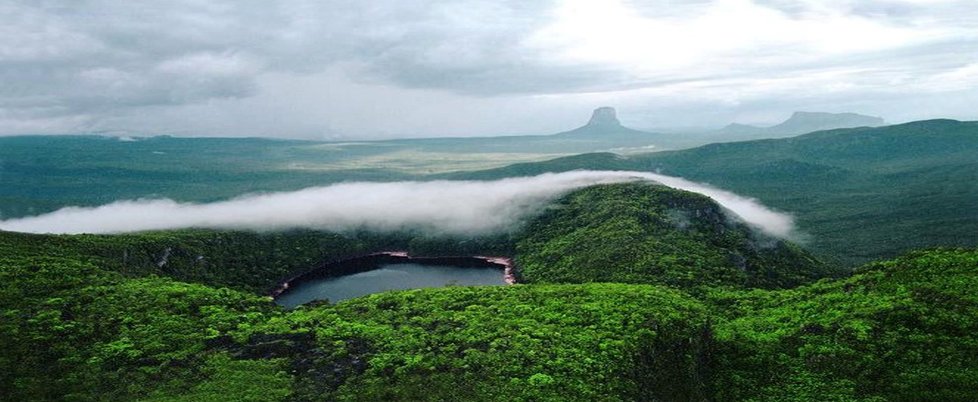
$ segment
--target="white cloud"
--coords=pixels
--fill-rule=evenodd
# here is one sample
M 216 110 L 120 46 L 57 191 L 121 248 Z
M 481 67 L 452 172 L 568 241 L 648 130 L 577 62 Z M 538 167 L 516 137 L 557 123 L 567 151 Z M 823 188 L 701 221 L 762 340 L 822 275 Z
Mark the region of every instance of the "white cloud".
M 778 113 L 853 103 L 864 108 L 852 111 L 883 115 L 893 122 L 921 117 L 918 94 L 946 93 L 934 110 L 973 117 L 963 105 L 978 93 L 963 66 L 978 63 L 978 10 L 970 0 L 660 0 L 449 1 L 385 0 L 365 2 L 286 0 L 279 2 L 238 2 L 227 0 L 186 0 L 158 3 L 87 0 L 63 3 L 17 1 L 1 3 L 0 7 L 0 134 L 100 131 L 311 137 L 330 135 L 330 127 L 350 137 L 524 133 L 573 127 L 565 118 L 600 104 L 620 105 L 622 117 L 650 124 L 673 124 L 712 117 L 711 124 L 724 125 L 722 119 L 750 113 Z M 266 104 L 294 104 L 297 97 L 309 102 L 288 108 L 289 119 L 267 112 Z M 499 110 L 518 110 L 501 124 Z
M 161 62 L 156 68 L 160 71 L 168 74 L 183 75 L 239 75 L 246 74 L 250 76 L 260 71 L 260 66 L 239 53 L 227 52 L 220 53 L 208 52 L 200 52 L 181 56 Z
M 649 16 L 624 1 L 567 0 L 556 9 L 554 22 L 540 29 L 527 39 L 526 44 L 551 57 L 558 63 L 611 65 L 638 77 L 672 75 L 694 78 L 698 75 L 722 76 L 749 68 L 797 66 L 819 59 L 859 52 L 880 51 L 919 44 L 947 35 L 946 28 L 932 25 L 917 27 L 890 24 L 886 22 L 848 13 L 836 8 L 824 6 L 811 9 L 799 16 L 792 16 L 775 9 L 756 4 L 749 0 L 719 0 L 686 7 L 680 15 Z
M 293 228 L 309 228 L 339 231 L 361 228 L 383 231 L 412 228 L 455 234 L 475 234 L 511 230 L 543 207 L 546 203 L 571 190 L 596 184 L 640 180 L 650 180 L 672 187 L 700 193 L 710 197 L 745 221 L 772 235 L 786 238 L 794 234 L 792 217 L 770 210 L 754 200 L 725 191 L 682 179 L 650 173 L 621 171 L 575 171 L 492 181 L 444 181 L 376 183 L 347 183 L 288 192 L 246 196 L 227 201 L 204 204 L 177 203 L 171 200 L 147 200 L 121 201 L 93 208 L 70 207 L 39 216 L 0 221 L 1 230 L 41 233 L 113 233 L 198 227 L 203 228 L 270 230 Z

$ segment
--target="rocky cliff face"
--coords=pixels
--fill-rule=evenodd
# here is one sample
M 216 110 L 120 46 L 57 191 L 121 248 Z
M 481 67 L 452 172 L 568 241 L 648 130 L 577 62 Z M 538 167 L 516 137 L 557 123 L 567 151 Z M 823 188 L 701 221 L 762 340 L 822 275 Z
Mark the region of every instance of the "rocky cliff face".
M 571 131 L 555 134 L 560 137 L 572 137 L 597 141 L 608 141 L 608 148 L 626 145 L 632 146 L 637 145 L 646 145 L 662 139 L 659 135 L 636 130 L 623 126 L 617 117 L 616 110 L 612 107 L 605 107 L 595 108 L 587 124 Z
M 589 127 L 621 127 L 621 124 L 616 115 L 616 110 L 612 107 L 599 107 L 593 111 L 592 115 L 587 125 Z

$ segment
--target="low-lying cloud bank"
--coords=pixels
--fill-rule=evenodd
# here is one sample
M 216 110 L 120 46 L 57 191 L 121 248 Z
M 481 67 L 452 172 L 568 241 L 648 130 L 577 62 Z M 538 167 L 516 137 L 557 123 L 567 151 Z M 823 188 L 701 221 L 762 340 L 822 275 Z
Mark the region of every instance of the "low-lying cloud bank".
M 181 203 L 166 199 L 120 201 L 93 208 L 68 207 L 44 215 L 0 221 L 0 230 L 39 233 L 115 233 L 185 228 L 268 230 L 295 228 L 307 228 L 340 231 L 357 228 L 385 231 L 411 228 L 466 235 L 490 233 L 511 229 L 552 200 L 569 191 L 596 184 L 641 180 L 650 180 L 672 187 L 706 195 L 765 233 L 784 238 L 792 236 L 793 222 L 791 216 L 770 210 L 756 201 L 733 193 L 679 178 L 644 172 L 618 171 L 574 171 L 491 181 L 440 181 L 375 183 L 367 182 L 345 183 L 290 192 L 250 195 L 226 201 L 204 204 Z

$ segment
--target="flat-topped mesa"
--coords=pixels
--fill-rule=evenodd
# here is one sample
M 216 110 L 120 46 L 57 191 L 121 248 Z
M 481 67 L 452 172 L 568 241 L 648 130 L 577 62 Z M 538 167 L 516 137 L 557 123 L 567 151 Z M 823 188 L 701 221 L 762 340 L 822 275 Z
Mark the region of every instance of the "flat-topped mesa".
M 622 125 L 617 118 L 615 109 L 612 107 L 599 107 L 593 111 L 593 113 L 587 125 L 593 127 L 599 126 L 602 127 L 619 127 Z
M 585 145 L 580 149 L 585 152 L 603 151 L 620 148 L 635 147 L 652 147 L 663 139 L 656 134 L 648 133 L 623 126 L 617 118 L 616 111 L 613 107 L 599 107 L 593 111 L 592 115 L 587 124 L 569 131 L 555 134 L 553 138 L 573 138 L 578 145 Z
M 769 129 L 777 131 L 795 132 L 802 133 L 823 130 L 842 128 L 860 127 L 864 126 L 873 127 L 885 125 L 885 121 L 881 117 L 870 116 L 853 113 L 797 112 L 794 112 L 789 119 Z

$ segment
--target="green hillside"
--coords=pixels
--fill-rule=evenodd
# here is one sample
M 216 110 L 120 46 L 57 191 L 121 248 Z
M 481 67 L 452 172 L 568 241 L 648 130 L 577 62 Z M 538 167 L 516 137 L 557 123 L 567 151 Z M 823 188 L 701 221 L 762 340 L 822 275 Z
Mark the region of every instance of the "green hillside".
M 529 283 L 573 283 L 606 282 L 662 284 L 689 290 L 710 286 L 755 287 L 772 288 L 791 287 L 838 273 L 793 244 L 757 233 L 732 217 L 708 197 L 657 185 L 633 183 L 595 186 L 574 192 L 555 203 L 547 212 L 526 226 L 517 244 L 518 262 L 522 281 Z
M 935 120 L 886 127 L 825 131 L 787 139 L 710 145 L 686 151 L 648 155 L 634 160 L 638 167 L 706 182 L 743 194 L 756 197 L 767 205 L 794 213 L 802 230 L 812 234 L 809 248 L 851 263 L 897 254 L 913 248 L 937 245 L 972 246 L 978 243 L 978 211 L 965 205 L 978 205 L 978 122 Z
M 122 199 L 160 197 L 199 202 L 221 200 L 253 192 L 294 190 L 310 186 L 357 180 L 381 181 L 415 179 L 491 179 L 579 169 L 644 170 L 705 182 L 757 199 L 770 206 L 793 214 L 810 240 L 804 245 L 822 258 L 853 266 L 878 257 L 891 257 L 914 248 L 933 246 L 972 246 L 978 243 L 978 211 L 969 206 L 978 204 L 978 123 L 947 120 L 932 120 L 884 127 L 831 130 L 789 138 L 705 145 L 694 149 L 627 156 L 605 153 L 577 155 L 540 162 L 511 163 L 520 160 L 538 160 L 547 154 L 462 152 L 457 149 L 435 150 L 442 139 L 418 140 L 436 148 L 389 142 L 363 143 L 325 143 L 252 139 L 225 139 L 157 137 L 130 142 L 101 137 L 0 137 L 0 217 L 7 218 L 43 213 L 69 205 L 99 205 Z M 571 141 L 577 134 L 539 136 L 548 140 Z M 499 138 L 520 147 L 520 137 Z M 468 171 L 496 165 L 496 169 Z
M 920 252 L 901 259 L 867 266 L 852 278 L 778 291 L 716 290 L 700 301 L 663 286 L 610 284 L 461 287 L 393 292 L 286 312 L 258 295 L 153 276 L 127 276 L 105 269 L 85 255 L 45 255 L 31 251 L 5 252 L 0 260 L 0 303 L 4 306 L 0 328 L 0 393 L 13 400 L 439 400 L 772 400 L 969 400 L 978 381 L 978 370 L 972 357 L 978 350 L 975 289 L 978 272 L 978 250 Z M 6 251 L 18 248 L 5 233 L 1 238 Z
M 106 204 L 122 199 L 153 198 L 170 198 L 175 200 L 205 202 L 225 199 L 252 192 L 295 190 L 306 187 L 352 180 L 393 180 L 414 177 L 393 169 L 379 169 L 372 167 L 345 169 L 314 169 L 322 163 L 337 164 L 350 159 L 365 158 L 379 150 L 363 147 L 339 147 L 335 149 L 321 149 L 313 142 L 241 138 L 190 138 L 156 137 L 128 141 L 96 136 L 24 136 L 20 137 L 0 137 L 0 216 L 7 218 L 45 213 L 66 206 L 86 206 Z
M 582 188 L 558 200 L 516 233 L 476 239 L 435 236 L 419 232 L 339 234 L 300 230 L 276 233 L 192 230 L 114 235 L 51 236 L 0 232 L 0 394 L 4 400 L 214 401 L 233 400 L 513 400 L 518 401 L 617 400 L 928 400 L 969 401 L 978 387 L 978 298 L 978 249 L 933 249 L 863 266 L 847 277 L 794 244 L 756 234 L 704 196 L 648 184 L 632 183 Z M 972 205 L 978 204 L 978 124 L 939 120 L 878 128 L 824 131 L 794 138 L 710 145 L 689 150 L 640 155 L 590 154 L 488 170 L 423 177 L 489 179 L 587 168 L 654 171 L 718 185 L 794 214 L 814 254 L 851 264 L 929 246 L 975 246 L 978 220 Z M 388 180 L 420 176 L 391 169 L 297 173 L 271 161 L 320 157 L 308 144 L 259 140 L 215 140 L 213 149 L 194 156 L 184 153 L 197 140 L 159 138 L 124 152 L 113 148 L 133 145 L 103 138 L 51 137 L 55 157 L 26 153 L 40 138 L 7 138 L 2 173 L 4 205 L 44 209 L 66 202 L 97 203 L 158 191 L 191 200 L 223 199 L 246 189 L 288 189 L 345 178 Z M 319 303 L 286 312 L 264 295 L 281 280 L 333 259 L 400 248 L 424 255 L 514 255 L 522 285 L 499 287 L 454 287 L 381 293 L 334 304 Z M 123 159 L 88 151 L 92 142 L 107 141 L 107 152 L 121 152 Z M 142 157 L 147 155 L 170 156 L 167 164 Z M 246 162 L 256 154 L 269 164 Z M 227 185 L 212 186 L 215 176 Z
M 543 162 L 518 164 L 486 171 L 454 174 L 453 178 L 486 179 L 582 169 L 641 170 L 676 176 L 707 183 L 744 195 L 755 197 L 766 205 L 794 214 L 801 230 L 812 236 L 805 246 L 823 257 L 854 265 L 879 257 L 891 257 L 911 249 L 938 245 L 967 247 L 978 244 L 978 211 L 971 205 L 978 205 L 978 122 L 962 122 L 950 120 L 933 120 L 875 128 L 844 129 L 812 133 L 792 138 L 713 144 L 691 149 L 625 157 L 608 154 L 582 155 Z
M 867 264 L 849 279 L 823 282 L 785 291 L 719 292 L 707 301 L 722 319 L 714 328 L 719 355 L 716 369 L 715 396 L 719 400 L 832 400 L 965 401 L 978 384 L 978 365 L 973 358 L 978 352 L 978 274 L 978 252 L 974 250 L 935 250 L 914 253 L 892 260 Z
M 464 239 L 407 232 L 381 234 L 366 232 L 340 234 L 306 230 L 260 233 L 239 231 L 181 230 L 111 235 L 45 235 L 1 232 L 0 255 L 14 257 L 24 255 L 79 259 L 127 277 L 158 275 L 182 281 L 230 288 L 251 293 L 265 293 L 281 280 L 303 272 L 321 263 L 379 251 L 404 250 L 415 254 L 435 256 L 443 255 L 508 254 L 514 249 L 509 234 Z
M 978 319 L 978 250 L 932 250 L 867 265 L 848 278 L 810 282 L 826 272 L 803 252 L 781 242 L 753 249 L 759 241 L 735 222 L 727 222 L 715 203 L 701 196 L 645 184 L 596 186 L 571 193 L 529 226 L 542 231 L 472 243 L 417 234 L 333 234 L 304 231 L 260 234 L 236 232 L 189 231 L 103 236 L 50 236 L 0 232 L 0 395 L 9 400 L 150 400 L 154 401 L 399 400 L 608 400 L 970 400 L 978 383 Z M 374 294 L 333 305 L 320 303 L 285 312 L 262 294 L 284 276 L 305 270 L 309 262 L 404 246 L 431 253 L 511 252 L 514 242 L 527 284 L 489 287 L 451 287 Z M 743 271 L 730 270 L 735 254 L 743 256 Z M 643 284 L 565 282 L 624 281 Z M 789 289 L 747 289 L 751 287 L 776 288 L 806 283 Z

